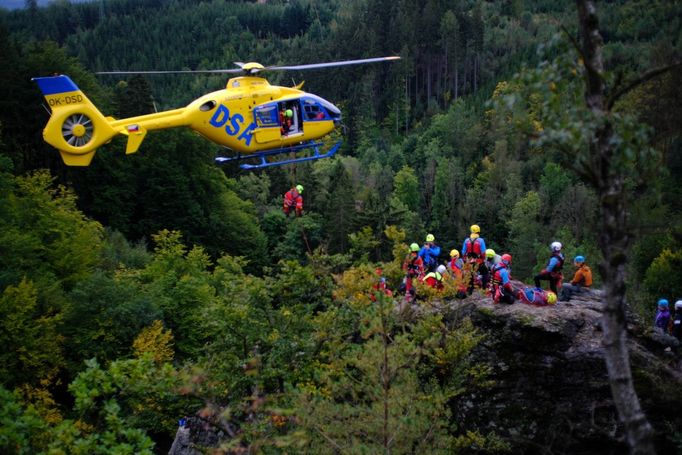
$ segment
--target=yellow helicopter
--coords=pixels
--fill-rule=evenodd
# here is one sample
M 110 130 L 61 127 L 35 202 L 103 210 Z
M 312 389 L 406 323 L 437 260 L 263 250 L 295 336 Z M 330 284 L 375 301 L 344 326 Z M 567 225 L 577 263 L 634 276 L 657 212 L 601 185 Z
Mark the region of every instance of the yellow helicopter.
M 236 156 L 215 158 L 217 163 L 256 158 L 260 160 L 259 164 L 240 164 L 245 170 L 330 157 L 339 149 L 341 140 L 327 151 L 320 152 L 319 147 L 323 144 L 318 140 L 331 133 L 341 120 L 341 112 L 335 105 L 316 95 L 301 90 L 302 84 L 292 87 L 275 86 L 256 74 L 266 71 L 302 70 L 397 60 L 398 56 L 384 57 L 290 66 L 264 66 L 258 63 L 234 63 L 239 67 L 233 69 L 186 71 L 117 71 L 96 73 L 106 74 L 240 73 L 244 75 L 229 79 L 224 89 L 204 95 L 182 108 L 122 119 L 104 116 L 67 75 L 34 78 L 52 111 L 51 116 L 43 131 L 44 140 L 59 150 L 65 164 L 72 166 L 88 166 L 97 148 L 108 142 L 117 134 L 128 136 L 125 154 L 136 153 L 148 131 L 178 127 L 189 127 L 206 138 L 235 152 Z M 283 153 L 311 151 L 313 154 L 280 161 L 267 161 L 271 157 Z

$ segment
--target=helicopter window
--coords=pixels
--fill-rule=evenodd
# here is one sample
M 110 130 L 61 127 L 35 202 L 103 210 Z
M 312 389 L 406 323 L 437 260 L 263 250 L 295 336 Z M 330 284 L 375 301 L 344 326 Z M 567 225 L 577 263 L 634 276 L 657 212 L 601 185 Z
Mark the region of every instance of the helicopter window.
M 320 100 L 310 97 L 302 98 L 302 102 L 306 121 L 323 120 L 329 120 L 330 118 L 328 113 L 323 104 L 318 101 Z
M 273 104 L 255 107 L 254 110 L 254 114 L 256 121 L 257 127 L 272 127 L 279 126 L 279 118 L 277 106 Z
M 217 104 L 216 101 L 211 100 L 204 103 L 199 107 L 199 110 L 203 112 L 207 112 L 215 108 Z

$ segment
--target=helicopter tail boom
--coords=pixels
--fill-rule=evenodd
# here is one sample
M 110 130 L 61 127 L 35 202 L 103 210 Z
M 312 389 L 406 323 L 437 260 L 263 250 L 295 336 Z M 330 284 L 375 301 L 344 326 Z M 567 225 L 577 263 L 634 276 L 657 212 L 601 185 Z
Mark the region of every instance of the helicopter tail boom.
M 73 166 L 85 166 L 89 165 L 97 148 L 110 140 L 118 132 L 110 124 L 111 119 L 104 116 L 67 75 L 59 75 L 58 76 L 33 78 L 38 84 L 46 100 L 52 111 L 51 116 L 43 131 L 43 136 L 45 141 L 59 150 L 65 164 Z

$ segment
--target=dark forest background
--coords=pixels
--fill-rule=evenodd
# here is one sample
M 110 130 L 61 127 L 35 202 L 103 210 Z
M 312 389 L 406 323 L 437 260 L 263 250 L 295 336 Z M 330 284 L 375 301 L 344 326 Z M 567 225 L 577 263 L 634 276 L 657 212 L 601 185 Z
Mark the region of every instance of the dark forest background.
M 342 414 L 340 402 L 359 398 L 343 396 L 341 369 L 359 370 L 383 360 L 373 357 L 373 336 L 393 330 L 381 305 L 373 309 L 356 301 L 362 287 L 371 288 L 373 267 L 383 266 L 393 288 L 401 278 L 399 265 L 408 245 L 432 233 L 445 254 L 461 246 L 471 224 L 478 224 L 489 247 L 513 254 L 513 277 L 527 281 L 545 265 L 552 240 L 562 241 L 567 259 L 582 253 L 596 273 L 602 256 L 596 239 L 600 213 L 594 190 L 575 170 L 590 119 L 582 115 L 581 57 L 572 44 L 577 35 L 575 4 L 569 1 L 371 0 L 340 1 L 104 0 L 87 3 L 54 2 L 45 8 L 27 0 L 25 9 L 0 12 L 0 339 L 5 347 L 0 366 L 3 425 L 15 429 L 0 434 L 0 447 L 11 453 L 105 453 L 167 449 L 178 418 L 201 409 L 239 429 L 235 444 L 251 448 L 304 447 L 313 453 L 325 445 L 323 434 L 343 440 L 343 428 L 335 428 L 329 416 Z M 340 155 L 333 159 L 250 172 L 212 164 L 221 149 L 185 129 L 150 133 L 137 154 L 125 157 L 123 139 L 100 148 L 90 168 L 68 168 L 40 136 L 49 114 L 31 77 L 61 73 L 69 75 L 106 115 L 125 117 L 182 106 L 227 82 L 225 76 L 185 75 L 120 78 L 93 75 L 98 71 L 232 68 L 235 61 L 255 61 L 267 65 L 291 65 L 400 54 L 400 62 L 266 75 L 272 84 L 293 85 L 305 80 L 304 89 L 330 100 L 342 109 L 346 133 Z M 632 310 L 652 319 L 658 297 L 682 298 L 682 137 L 682 71 L 679 66 L 630 90 L 615 106 L 629 192 L 628 230 L 633 241 L 628 260 L 628 301 Z M 682 5 L 667 1 L 624 0 L 599 2 L 608 83 L 619 88 L 650 70 L 679 60 L 682 43 Z M 433 385 L 434 357 L 398 386 L 430 396 L 412 417 L 414 422 L 443 420 L 438 441 L 450 449 L 471 444 L 466 428 L 453 429 L 449 409 L 461 384 L 483 379 L 473 359 L 446 350 L 439 353 L 456 364 Z M 404 357 L 412 346 L 433 346 L 427 332 L 443 322 L 426 318 L 392 345 Z M 287 220 L 280 210 L 282 194 L 294 184 L 304 184 L 305 217 Z M 492 451 L 510 449 L 503 437 L 480 430 L 480 443 Z M 446 335 L 473 348 L 477 336 L 471 327 L 460 327 Z M 367 322 L 371 336 L 350 341 L 342 335 Z M 318 410 L 316 423 L 296 416 L 299 409 Z M 347 447 L 374 449 L 370 443 L 350 438 Z M 256 397 L 268 396 L 267 407 L 255 410 Z M 357 422 L 371 427 L 372 411 Z M 650 172 L 639 172 L 642 155 Z

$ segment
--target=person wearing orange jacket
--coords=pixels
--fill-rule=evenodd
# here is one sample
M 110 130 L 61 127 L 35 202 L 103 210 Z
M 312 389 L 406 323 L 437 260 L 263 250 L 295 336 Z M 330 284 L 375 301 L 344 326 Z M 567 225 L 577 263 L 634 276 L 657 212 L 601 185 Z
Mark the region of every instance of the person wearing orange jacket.
M 301 216 L 303 211 L 303 199 L 301 195 L 303 191 L 303 186 L 299 184 L 293 187 L 284 195 L 283 204 L 283 209 L 284 213 L 288 216 L 291 212 L 295 211 L 296 216 Z
M 574 258 L 574 266 L 577 268 L 570 284 L 564 284 L 561 289 L 559 299 L 561 301 L 569 301 L 572 295 L 579 294 L 588 291 L 592 284 L 592 272 L 589 266 L 586 265 L 584 256 L 579 255 Z

